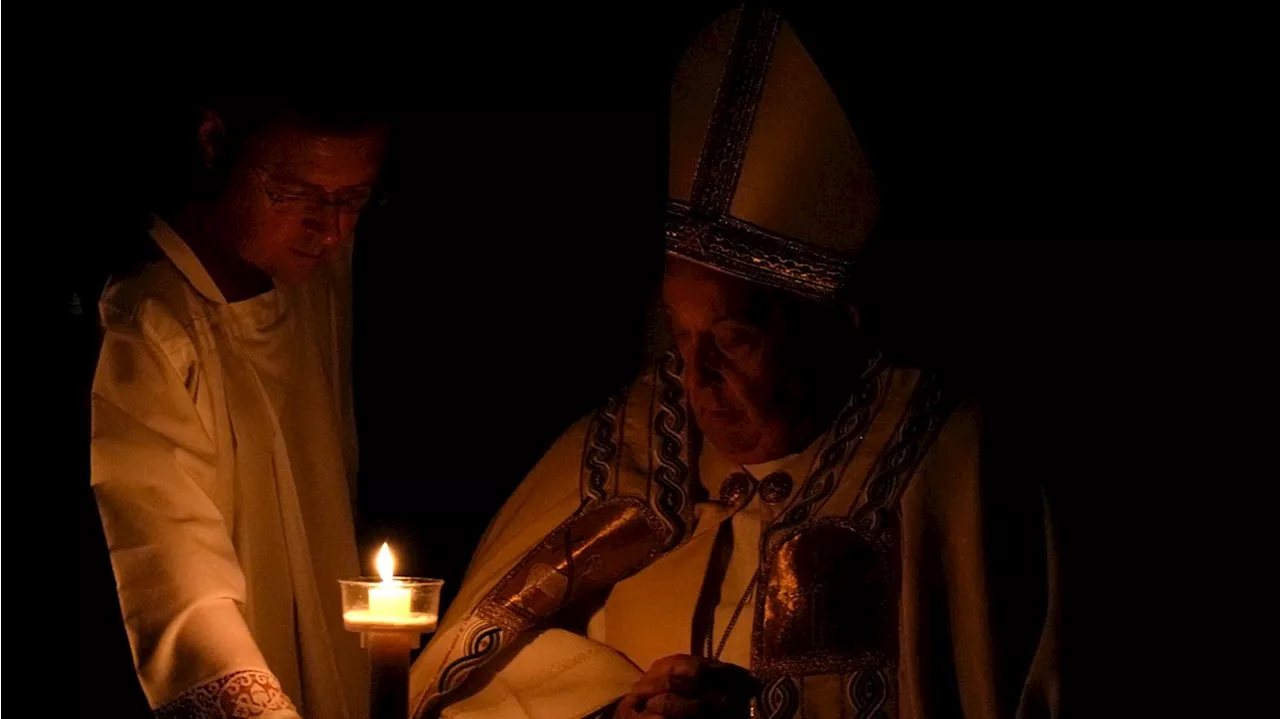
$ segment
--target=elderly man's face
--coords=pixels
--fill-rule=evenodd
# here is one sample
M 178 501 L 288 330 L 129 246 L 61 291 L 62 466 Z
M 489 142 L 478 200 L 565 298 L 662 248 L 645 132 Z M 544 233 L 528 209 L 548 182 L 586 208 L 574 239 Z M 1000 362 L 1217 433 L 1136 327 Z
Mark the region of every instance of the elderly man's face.
M 747 464 L 770 461 L 795 451 L 801 379 L 789 366 L 782 351 L 788 331 L 779 305 L 767 291 L 749 283 L 673 257 L 667 261 L 663 286 L 663 299 L 677 346 L 684 361 L 683 376 L 698 426 L 713 446 L 732 461 Z

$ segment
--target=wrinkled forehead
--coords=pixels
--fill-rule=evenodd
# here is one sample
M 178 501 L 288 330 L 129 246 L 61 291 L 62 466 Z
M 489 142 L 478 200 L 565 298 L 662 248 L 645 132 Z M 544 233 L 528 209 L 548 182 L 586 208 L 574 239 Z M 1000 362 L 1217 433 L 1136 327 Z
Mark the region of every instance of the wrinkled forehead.
M 665 308 L 673 318 L 707 322 L 725 319 L 763 323 L 772 304 L 769 289 L 685 259 L 668 255 L 664 269 L 662 295 Z

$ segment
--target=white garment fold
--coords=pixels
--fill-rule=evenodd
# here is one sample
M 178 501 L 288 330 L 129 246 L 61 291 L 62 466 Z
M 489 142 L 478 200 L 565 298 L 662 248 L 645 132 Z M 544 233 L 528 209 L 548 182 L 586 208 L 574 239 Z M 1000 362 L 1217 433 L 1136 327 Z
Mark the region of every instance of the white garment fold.
M 358 574 L 351 507 L 355 452 L 346 377 L 347 257 L 338 257 L 306 285 L 282 287 L 243 302 L 227 303 L 189 248 L 157 217 L 150 233 L 165 256 L 109 286 L 101 303 L 104 337 L 93 391 L 92 476 L 138 674 L 152 707 L 198 711 L 217 717 L 233 699 L 252 716 L 345 719 L 363 715 L 367 700 L 367 666 L 356 637 L 342 630 L 336 578 Z

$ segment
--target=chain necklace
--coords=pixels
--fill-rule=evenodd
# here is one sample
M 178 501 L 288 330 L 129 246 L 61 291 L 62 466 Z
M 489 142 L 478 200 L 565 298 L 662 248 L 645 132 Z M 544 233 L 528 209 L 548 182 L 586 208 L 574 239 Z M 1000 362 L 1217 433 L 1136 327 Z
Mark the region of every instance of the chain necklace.
M 759 563 L 736 606 L 713 652 L 712 647 L 714 639 L 715 611 L 713 606 L 704 639 L 702 655 L 717 661 L 723 652 L 729 638 L 747 603 L 753 595 L 760 575 Z M 752 483 L 745 499 L 740 506 L 744 508 L 754 500 L 759 487 L 759 482 L 752 477 Z M 743 472 L 750 476 L 749 472 L 742 468 Z M 732 522 L 731 518 L 725 521 Z
M 723 632 L 720 640 L 713 653 L 711 650 L 714 632 L 714 620 L 709 624 L 704 645 L 704 655 L 714 660 L 718 660 L 721 655 L 734 628 L 749 599 L 753 596 L 760 574 L 759 569 L 757 569 L 744 592 Z

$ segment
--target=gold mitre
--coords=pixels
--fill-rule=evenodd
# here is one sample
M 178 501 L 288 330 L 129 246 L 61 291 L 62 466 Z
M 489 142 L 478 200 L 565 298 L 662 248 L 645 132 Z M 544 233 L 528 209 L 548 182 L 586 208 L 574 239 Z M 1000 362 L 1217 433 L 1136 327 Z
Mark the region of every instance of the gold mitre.
M 667 253 L 743 278 L 818 299 L 833 297 L 843 284 L 851 259 L 870 233 L 878 205 L 874 180 L 856 136 L 835 95 L 787 22 L 775 11 L 748 3 L 723 15 L 698 36 L 682 57 L 673 82 L 671 104 L 669 194 L 666 233 Z

